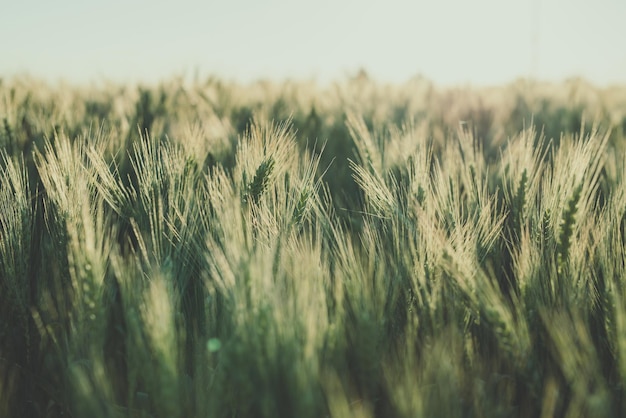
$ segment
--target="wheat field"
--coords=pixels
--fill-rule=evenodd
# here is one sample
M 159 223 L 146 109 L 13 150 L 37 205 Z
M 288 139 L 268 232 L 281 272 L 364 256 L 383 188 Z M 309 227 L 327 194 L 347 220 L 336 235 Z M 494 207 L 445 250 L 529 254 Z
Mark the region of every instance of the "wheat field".
M 599 88 L 577 79 L 554 85 L 523 80 L 493 88 L 443 88 L 421 79 L 390 86 L 360 76 L 322 87 L 311 82 L 237 84 L 214 78 L 191 81 L 174 78 L 155 85 L 50 85 L 24 76 L 0 81 L 0 417 L 609 417 L 626 415 L 626 87 Z

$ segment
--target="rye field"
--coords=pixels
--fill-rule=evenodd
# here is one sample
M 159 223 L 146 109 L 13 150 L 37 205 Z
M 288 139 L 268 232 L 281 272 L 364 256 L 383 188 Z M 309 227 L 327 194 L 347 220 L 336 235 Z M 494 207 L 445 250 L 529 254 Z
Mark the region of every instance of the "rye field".
M 402 85 L 381 84 L 362 75 L 324 86 L 304 81 L 236 83 L 214 78 L 192 81 L 174 78 L 152 85 L 97 84 L 80 86 L 44 83 L 28 77 L 0 78 L 0 417 L 392 417 L 626 417 L 626 87 L 598 88 L 579 79 L 550 84 L 521 80 L 494 88 L 443 88 L 418 77 Z

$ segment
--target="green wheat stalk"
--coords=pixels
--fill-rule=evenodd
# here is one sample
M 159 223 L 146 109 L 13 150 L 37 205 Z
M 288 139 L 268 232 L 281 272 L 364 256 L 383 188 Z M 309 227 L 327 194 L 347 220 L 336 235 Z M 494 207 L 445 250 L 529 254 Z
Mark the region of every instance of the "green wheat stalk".
M 3 144 L 6 148 L 8 155 L 13 155 L 15 145 L 16 147 L 15 135 L 11 126 L 7 118 L 5 117 L 3 118 L 4 142 L 3 140 L 4 144 Z
M 311 196 L 311 188 L 305 187 L 300 193 L 298 201 L 293 211 L 292 220 L 293 224 L 297 226 L 301 225 L 303 219 L 309 205 L 309 201 Z
M 559 236 L 557 248 L 557 255 L 558 271 L 560 274 L 569 256 L 571 245 L 571 241 L 573 234 L 576 221 L 576 214 L 578 209 L 578 205 L 581 195 L 582 187 L 582 183 L 575 188 L 571 197 L 568 201 L 567 206 L 564 212 L 561 220 Z
M 526 197 L 528 181 L 528 176 L 527 169 L 524 169 L 514 198 L 512 204 L 513 229 L 515 234 L 517 234 L 518 237 L 521 236 L 521 225 L 525 211 L 526 203 Z
M 254 178 L 247 186 L 243 198 L 243 202 L 246 203 L 252 202 L 257 203 L 262 195 L 267 189 L 269 185 L 271 175 L 275 166 L 275 161 L 272 157 L 268 157 L 260 164 L 256 171 Z M 244 180 L 245 182 L 245 175 Z

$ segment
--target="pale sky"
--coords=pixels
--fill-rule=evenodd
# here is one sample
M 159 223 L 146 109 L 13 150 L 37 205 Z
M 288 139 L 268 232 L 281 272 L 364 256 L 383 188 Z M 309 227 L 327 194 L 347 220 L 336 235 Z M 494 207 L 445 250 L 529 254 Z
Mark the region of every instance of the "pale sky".
M 340 80 L 362 68 L 379 81 L 402 82 L 420 73 L 438 83 L 498 84 L 529 75 L 544 80 L 558 80 L 573 76 L 582 76 L 597 84 L 626 83 L 626 0 L 441 0 L 437 1 L 367 0 L 229 0 L 216 1 L 100 0 L 0 0 L 0 77 L 24 73 L 50 80 L 62 79 L 80 83 L 105 80 L 124 81 L 154 81 L 175 75 L 191 77 L 197 72 L 201 77 L 212 75 L 247 82 L 258 78 Z

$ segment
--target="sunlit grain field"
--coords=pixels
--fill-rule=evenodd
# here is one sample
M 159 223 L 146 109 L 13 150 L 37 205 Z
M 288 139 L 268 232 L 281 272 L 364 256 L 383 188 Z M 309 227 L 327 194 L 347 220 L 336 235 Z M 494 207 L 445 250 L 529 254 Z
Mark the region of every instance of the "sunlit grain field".
M 167 80 L 158 85 L 51 85 L 27 78 L 0 79 L 0 416 L 55 417 L 610 417 L 626 415 L 626 87 L 600 89 L 578 79 L 551 85 L 524 81 L 493 88 L 443 88 L 419 78 L 402 85 L 382 85 L 362 76 L 325 86 L 302 82 L 236 84 L 219 80 Z

